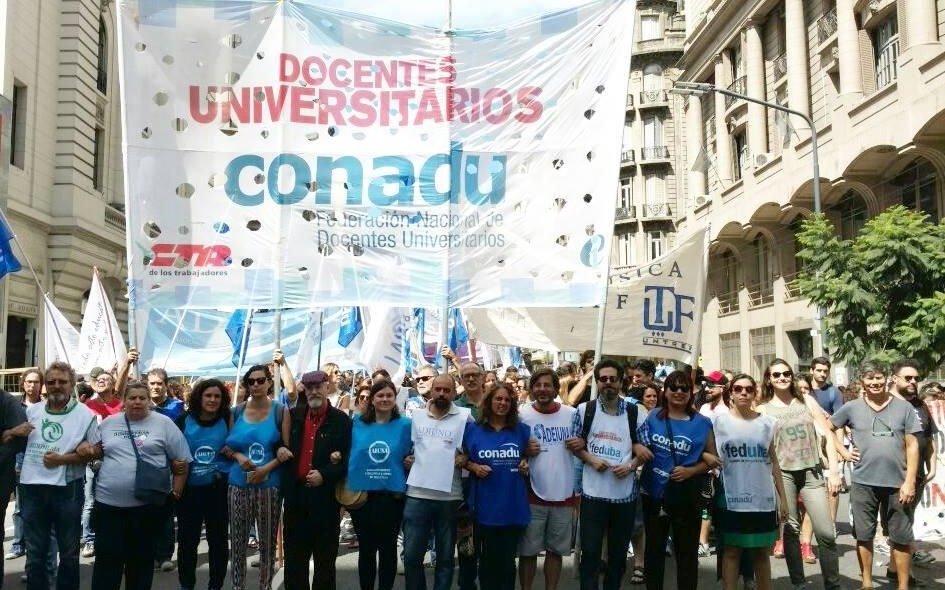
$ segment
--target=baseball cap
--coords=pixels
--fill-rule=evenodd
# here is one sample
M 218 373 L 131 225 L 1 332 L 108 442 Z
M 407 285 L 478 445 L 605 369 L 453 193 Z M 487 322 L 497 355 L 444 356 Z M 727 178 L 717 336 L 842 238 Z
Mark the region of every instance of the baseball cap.
M 93 380 L 97 378 L 100 375 L 106 372 L 105 369 L 99 366 L 95 366 L 97 367 L 92 368 L 89 374 L 90 378 Z
M 716 370 L 711 372 L 705 376 L 706 381 L 714 385 L 726 385 L 728 381 L 727 377 L 720 371 Z
M 328 382 L 329 379 L 327 373 L 320 371 L 312 371 L 304 374 L 301 379 L 301 383 L 304 385 L 319 385 Z

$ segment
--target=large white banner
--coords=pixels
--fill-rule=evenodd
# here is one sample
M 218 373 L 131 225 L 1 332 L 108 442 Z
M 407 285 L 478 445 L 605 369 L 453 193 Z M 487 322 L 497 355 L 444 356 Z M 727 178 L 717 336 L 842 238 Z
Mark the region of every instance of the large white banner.
M 692 364 L 698 352 L 702 314 L 705 303 L 706 233 L 704 229 L 694 233 L 678 247 L 662 258 L 612 276 L 607 298 L 602 353 L 655 358 L 668 358 Z M 468 309 L 466 313 L 474 328 L 475 337 L 489 343 L 553 350 L 574 351 L 596 348 L 598 309 L 586 307 L 571 309 L 528 308 L 491 309 Z
M 939 432 L 935 439 L 936 447 L 936 456 L 932 459 L 937 462 L 936 477 L 926 485 L 915 512 L 914 525 L 915 538 L 926 541 L 936 541 L 945 538 L 945 401 L 939 400 L 928 400 L 927 404 L 931 415 L 938 428 Z
M 430 308 L 523 305 L 568 306 L 596 304 L 602 297 L 610 244 L 625 108 L 635 1 L 600 0 L 495 30 L 472 29 L 454 21 L 452 31 L 409 25 L 316 6 L 315 0 L 119 0 L 121 83 L 126 149 L 127 210 L 133 306 L 165 309 L 315 307 L 368 304 Z M 445 13 L 448 0 L 424 0 L 423 9 Z

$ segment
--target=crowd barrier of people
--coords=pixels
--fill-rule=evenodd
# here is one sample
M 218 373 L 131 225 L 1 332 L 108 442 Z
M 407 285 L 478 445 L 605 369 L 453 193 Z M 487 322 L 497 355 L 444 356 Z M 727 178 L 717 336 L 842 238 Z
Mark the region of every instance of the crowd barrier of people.
M 149 590 L 156 569 L 177 572 L 180 589 L 194 589 L 201 532 L 205 530 L 210 588 L 246 589 L 248 552 L 255 549 L 261 590 L 269 589 L 280 566 L 288 589 L 335 589 L 339 545 L 356 549 L 360 590 L 391 590 L 401 568 L 407 590 L 426 590 L 426 557 L 432 561 L 434 590 L 448 590 L 456 579 L 461 590 L 532 590 L 541 556 L 545 589 L 554 590 L 560 583 L 564 557 L 574 553 L 581 590 L 615 590 L 626 583 L 662 590 L 670 554 L 680 590 L 697 588 L 699 562 L 714 555 L 721 587 L 772 588 L 771 557 L 785 559 L 792 588 L 806 588 L 804 565 L 818 563 L 827 590 L 841 588 L 836 526 L 839 494 L 848 493 L 862 588 L 873 587 L 873 556 L 885 548 L 890 556 L 886 574 L 902 590 L 927 584 L 912 572 L 935 559 L 915 546 L 913 523 L 918 498 L 936 473 L 935 424 L 924 401 L 944 394 L 939 383 L 920 384 L 919 364 L 906 358 L 889 367 L 875 360 L 861 364 L 855 384 L 842 390 L 829 383 L 830 360 L 814 358 L 809 375 L 800 375 L 783 359 L 773 359 L 758 378 L 747 373 L 674 369 L 643 359 L 629 365 L 583 353 L 577 363 L 505 369 L 502 378 L 472 362 L 461 362 L 447 348 L 448 372 L 425 365 L 396 385 L 382 369 L 358 379 L 332 363 L 294 378 L 279 350 L 270 364 L 251 366 L 235 384 L 208 377 L 184 386 L 158 368 L 133 381 L 136 351 L 111 372 L 97 367 L 85 379 L 62 361 L 23 373 L 19 397 L 0 391 L 0 508 L 5 509 L 15 489 L 14 538 L 7 560 L 25 556 L 27 590 L 79 589 L 79 557 L 94 558 L 91 586 L 94 590 Z

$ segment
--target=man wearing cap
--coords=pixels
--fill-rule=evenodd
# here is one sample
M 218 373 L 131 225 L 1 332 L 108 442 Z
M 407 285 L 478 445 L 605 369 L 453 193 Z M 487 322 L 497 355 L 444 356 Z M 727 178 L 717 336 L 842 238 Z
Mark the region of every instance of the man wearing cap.
M 323 370 L 304 373 L 301 380 L 305 397 L 290 410 L 290 419 L 283 422 L 283 441 L 287 441 L 287 452 L 280 449 L 278 456 L 287 458 L 282 485 L 284 500 L 285 577 L 286 588 L 309 590 L 334 589 L 336 580 L 335 566 L 340 528 L 340 506 L 335 497 L 335 487 L 346 475 L 351 443 L 352 422 L 344 412 L 331 406 L 328 400 L 329 378 Z M 308 563 L 314 558 L 314 568 L 310 587 Z

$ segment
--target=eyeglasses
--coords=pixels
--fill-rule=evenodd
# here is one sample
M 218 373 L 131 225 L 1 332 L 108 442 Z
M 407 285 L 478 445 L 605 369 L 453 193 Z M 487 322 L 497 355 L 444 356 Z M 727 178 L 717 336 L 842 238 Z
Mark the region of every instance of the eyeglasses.
M 918 382 L 919 378 L 917 375 L 906 375 L 904 376 L 900 376 L 901 379 L 908 382 Z
M 732 388 L 732 392 L 737 394 L 739 393 L 743 393 L 755 394 L 756 390 L 755 386 L 746 386 L 734 385 Z
M 51 380 L 47 380 L 46 383 L 48 385 L 69 385 L 71 381 L 67 380 L 53 379 Z
M 462 377 L 464 379 L 474 379 L 480 377 L 481 373 L 470 373 L 468 374 L 463 374 Z
M 358 398 L 359 401 L 363 401 L 368 399 L 369 396 L 367 395 L 359 395 Z
M 247 378 L 246 380 L 248 385 L 261 385 L 267 382 L 268 378 L 266 377 L 262 377 L 264 378 Z
M 667 391 L 675 393 L 689 393 L 690 389 L 683 385 L 676 385 L 674 386 L 668 386 Z
M 601 376 L 597 378 L 597 382 L 604 383 L 615 383 L 619 382 L 620 378 L 616 376 Z
M 424 382 L 433 379 L 433 376 L 417 376 L 416 381 L 420 382 Z
M 781 378 L 782 376 L 788 378 L 792 377 L 793 373 L 792 371 L 788 370 L 789 371 L 777 372 L 771 372 L 770 374 L 772 378 Z

